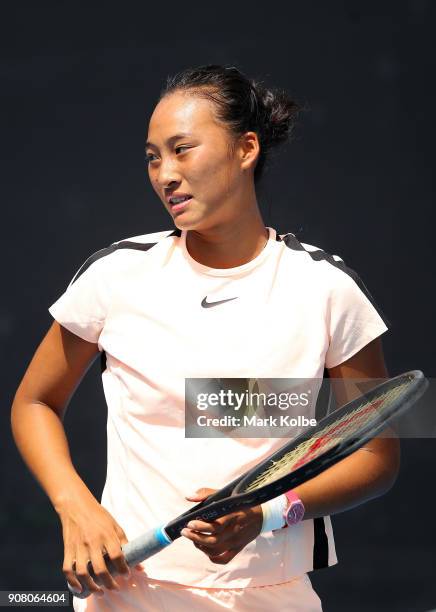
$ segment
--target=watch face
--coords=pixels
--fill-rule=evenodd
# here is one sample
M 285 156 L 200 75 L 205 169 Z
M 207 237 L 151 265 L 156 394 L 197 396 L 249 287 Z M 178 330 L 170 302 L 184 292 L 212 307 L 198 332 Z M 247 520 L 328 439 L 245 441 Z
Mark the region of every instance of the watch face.
M 288 525 L 293 525 L 301 521 L 304 515 L 304 507 L 301 501 L 293 501 L 290 505 L 287 511 L 285 519 Z

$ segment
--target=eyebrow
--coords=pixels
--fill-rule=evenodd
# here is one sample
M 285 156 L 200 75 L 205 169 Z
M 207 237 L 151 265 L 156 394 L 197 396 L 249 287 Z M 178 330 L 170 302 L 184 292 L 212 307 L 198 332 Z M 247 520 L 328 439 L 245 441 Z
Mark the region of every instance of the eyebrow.
M 167 139 L 166 143 L 170 144 L 175 141 L 181 138 L 188 137 L 192 136 L 192 133 L 186 132 L 181 132 L 179 133 L 174 135 Z M 145 143 L 145 147 L 153 147 L 158 148 L 152 142 L 148 141 Z

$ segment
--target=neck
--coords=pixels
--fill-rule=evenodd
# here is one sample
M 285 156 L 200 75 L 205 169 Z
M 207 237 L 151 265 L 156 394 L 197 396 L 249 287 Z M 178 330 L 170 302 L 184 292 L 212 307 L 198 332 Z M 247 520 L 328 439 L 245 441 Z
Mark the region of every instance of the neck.
M 186 236 L 186 247 L 191 257 L 201 264 L 214 268 L 231 268 L 241 266 L 258 256 L 267 244 L 269 233 L 260 216 L 250 224 L 233 223 L 225 226 L 216 226 L 205 231 L 188 230 Z

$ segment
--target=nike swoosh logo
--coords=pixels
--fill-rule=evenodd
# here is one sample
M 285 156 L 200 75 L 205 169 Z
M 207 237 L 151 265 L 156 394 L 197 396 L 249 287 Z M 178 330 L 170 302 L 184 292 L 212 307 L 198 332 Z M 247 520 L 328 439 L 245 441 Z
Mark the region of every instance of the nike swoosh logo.
M 226 299 L 213 302 L 207 302 L 207 296 L 202 300 L 201 305 L 202 307 L 207 308 L 218 305 L 231 300 L 237 299 L 238 296 L 231 298 Z

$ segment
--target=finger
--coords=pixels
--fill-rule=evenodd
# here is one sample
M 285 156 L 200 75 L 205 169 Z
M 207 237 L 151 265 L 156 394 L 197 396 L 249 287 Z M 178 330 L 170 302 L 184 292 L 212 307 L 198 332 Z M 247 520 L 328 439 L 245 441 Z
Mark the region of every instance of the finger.
M 118 538 L 121 546 L 127 543 L 128 541 L 127 537 L 123 529 L 116 523 L 115 524 L 115 531 Z
M 89 589 L 93 593 L 99 593 L 103 595 L 105 593 L 99 584 L 92 578 L 89 572 L 88 564 L 89 560 L 89 555 L 87 550 L 84 546 L 77 549 L 76 559 L 73 565 L 74 570 L 77 577 L 80 582 L 84 588 Z
M 185 496 L 186 499 L 190 501 L 200 501 L 204 500 L 207 496 L 203 496 L 195 494 L 193 494 Z
M 231 549 L 223 552 L 223 553 L 216 555 L 209 555 L 209 559 L 214 563 L 219 564 L 226 564 L 230 562 L 236 555 L 241 549 L 239 548 L 237 549 Z
M 89 550 L 89 554 L 91 563 L 91 567 L 88 566 L 88 571 L 92 572 L 93 571 L 97 578 L 99 583 L 101 583 L 106 588 L 110 590 L 119 590 L 121 585 L 113 578 L 114 571 L 107 562 L 108 556 L 103 554 L 102 550 L 99 548 L 96 548 Z
M 186 499 L 191 500 L 198 501 L 206 498 L 214 492 L 217 490 L 206 487 L 203 487 L 199 489 L 196 492 L 186 496 Z
M 74 568 L 75 568 L 74 561 L 71 554 L 67 554 L 64 558 L 62 569 L 64 575 L 67 581 L 73 589 L 79 592 L 83 591 L 83 588 L 75 573 Z
M 128 565 L 121 547 L 119 543 L 111 542 L 106 545 L 107 554 L 106 558 L 110 560 L 110 564 L 112 564 L 112 568 L 109 566 L 110 571 L 114 568 L 116 573 L 126 577 L 130 577 L 130 569 Z
M 186 526 L 188 529 L 204 533 L 217 534 L 221 533 L 225 527 L 226 523 L 215 521 L 211 522 L 207 522 L 198 519 L 192 520 Z
M 204 552 L 216 554 L 223 552 L 228 549 L 229 545 L 229 537 L 225 537 L 223 538 L 222 534 L 219 538 L 215 535 L 205 535 L 196 533 L 191 531 L 189 534 L 182 533 L 186 530 L 182 530 L 181 534 L 191 540 L 198 548 Z
M 115 546 L 109 556 L 111 564 L 113 562 L 117 572 L 126 579 L 130 578 L 131 573 L 131 569 L 126 560 L 123 552 L 122 551 L 122 546 L 128 543 L 128 539 L 123 529 L 116 522 L 115 527 L 116 534 L 119 540 L 119 547 L 117 542 Z M 139 564 L 133 567 L 140 571 L 144 571 L 142 567 Z M 120 550 L 122 556 L 120 560 Z

